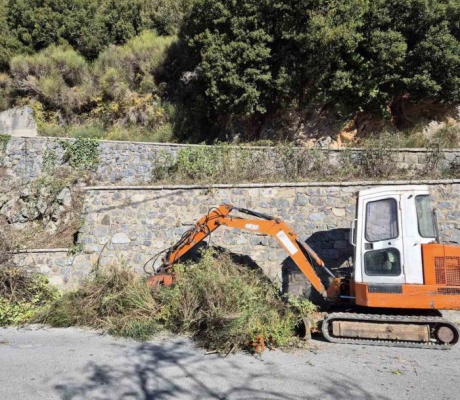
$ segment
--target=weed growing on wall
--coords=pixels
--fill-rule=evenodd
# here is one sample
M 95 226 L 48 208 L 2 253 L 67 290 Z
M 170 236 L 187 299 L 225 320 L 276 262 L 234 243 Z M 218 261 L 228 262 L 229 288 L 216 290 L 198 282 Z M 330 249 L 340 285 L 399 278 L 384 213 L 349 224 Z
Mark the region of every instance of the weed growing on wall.
M 460 175 L 460 158 L 459 156 L 455 156 L 457 157 L 449 163 L 445 171 L 445 174 L 450 177 L 454 178 L 458 178 Z
M 396 166 L 398 154 L 398 144 L 394 137 L 389 134 L 383 134 L 375 139 L 369 139 L 366 143 L 364 148 L 360 154 L 359 165 L 362 175 L 369 178 L 388 178 L 399 174 Z
M 7 146 L 11 138 L 11 136 L 10 135 L 0 134 L 0 165 L 3 161 L 3 158 L 6 151 Z
M 310 150 L 291 147 L 280 147 L 269 150 L 246 147 L 236 147 L 223 144 L 218 144 L 213 146 L 191 147 L 182 148 L 175 157 L 163 152 L 158 159 L 158 164 L 153 171 L 153 181 L 165 180 L 176 183 L 197 183 L 201 182 L 214 183 L 230 183 L 278 181 L 293 181 L 311 178 L 325 172 L 327 155 L 317 150 Z
M 54 150 L 50 150 L 46 149 L 43 156 L 43 161 L 42 168 L 43 172 L 48 175 L 52 174 L 58 162 L 58 156 L 56 151 Z

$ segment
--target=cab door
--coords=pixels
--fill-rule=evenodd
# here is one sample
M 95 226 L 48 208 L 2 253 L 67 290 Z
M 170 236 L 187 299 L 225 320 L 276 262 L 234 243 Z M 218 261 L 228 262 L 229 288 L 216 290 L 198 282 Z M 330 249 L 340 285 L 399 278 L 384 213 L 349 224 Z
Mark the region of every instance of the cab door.
M 404 260 L 406 283 L 415 284 L 424 284 L 422 252 L 422 245 L 436 240 L 437 230 L 433 218 L 433 213 L 431 208 L 429 195 L 426 191 L 418 190 L 402 194 L 401 205 L 402 214 L 404 219 L 403 227 L 404 245 Z
M 403 236 L 401 208 L 401 197 L 398 193 L 393 195 L 369 197 L 364 199 L 361 205 L 364 212 L 364 216 L 361 229 L 362 234 L 361 249 L 356 248 L 360 253 L 362 282 L 373 283 L 389 283 L 398 284 L 406 282 L 404 270 L 404 255 Z

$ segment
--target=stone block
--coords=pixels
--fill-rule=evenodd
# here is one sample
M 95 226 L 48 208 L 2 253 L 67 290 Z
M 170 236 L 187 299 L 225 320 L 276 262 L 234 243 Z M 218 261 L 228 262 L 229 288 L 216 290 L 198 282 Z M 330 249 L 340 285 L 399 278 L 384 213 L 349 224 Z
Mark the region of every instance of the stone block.
M 316 212 L 318 213 L 313 213 L 308 216 L 308 219 L 311 221 L 316 222 L 320 221 L 324 219 L 325 215 L 323 212 Z
M 334 208 L 336 207 L 332 208 L 332 212 L 335 216 L 340 217 L 344 217 L 346 214 L 346 210 L 343 208 Z
M 104 237 L 109 235 L 109 228 L 106 226 L 96 226 L 93 232 L 94 236 L 99 237 Z
M 322 258 L 334 259 L 338 259 L 339 255 L 338 251 L 334 249 L 324 249 L 326 250 L 322 250 L 321 254 Z

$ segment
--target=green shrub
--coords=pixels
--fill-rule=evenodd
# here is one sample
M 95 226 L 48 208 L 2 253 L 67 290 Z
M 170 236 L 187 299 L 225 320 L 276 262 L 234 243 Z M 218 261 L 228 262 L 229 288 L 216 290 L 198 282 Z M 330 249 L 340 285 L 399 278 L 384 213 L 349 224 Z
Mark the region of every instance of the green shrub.
M 154 294 L 157 302 L 163 305 L 159 315 L 165 326 L 174 332 L 190 334 L 198 343 L 206 348 L 227 352 L 243 348 L 254 350 L 254 347 L 266 345 L 270 347 L 286 346 L 293 336 L 295 328 L 300 322 L 300 314 L 295 313 L 288 303 L 282 301 L 275 286 L 257 271 L 250 270 L 246 267 L 234 263 L 228 254 L 222 254 L 218 257 L 211 251 L 206 251 L 199 262 L 193 265 L 175 266 L 176 284 L 169 288 L 164 288 Z M 299 301 L 302 311 L 306 311 L 305 301 Z
M 182 77 L 186 78 L 184 72 L 194 79 L 185 79 L 186 85 L 178 88 L 179 98 L 184 105 L 184 126 L 177 132 L 185 131 L 192 123 L 201 122 L 193 129 L 206 137 L 220 135 L 227 126 L 244 124 L 251 115 L 255 120 L 255 126 L 278 110 L 317 108 L 319 104 L 331 107 L 342 119 L 365 110 L 384 117 L 392 117 L 399 128 L 410 124 L 399 108 L 401 101 L 423 102 L 427 98 L 443 104 L 460 102 L 460 33 L 458 22 L 460 4 L 458 0 L 434 1 L 404 0 L 351 1 L 323 0 L 306 2 L 262 1 L 198 0 L 185 20 L 180 33 L 185 49 L 172 60 L 172 64 L 182 64 Z M 202 114 L 192 111 L 198 105 Z
M 100 83 L 103 95 L 107 96 L 112 99 L 118 100 L 122 99 L 126 95 L 127 91 L 136 91 L 140 94 L 146 94 L 150 93 L 160 95 L 160 90 L 158 86 L 155 82 L 155 77 L 159 72 L 158 70 L 164 61 L 166 55 L 165 51 L 172 42 L 173 38 L 157 36 L 153 31 L 145 31 L 140 35 L 135 37 L 122 46 L 112 46 L 100 54 L 95 64 L 95 71 Z
M 48 279 L 43 275 L 30 268 L 20 267 L 11 262 L 5 262 L 5 252 L 3 257 L 0 253 L 0 326 L 15 325 L 27 322 L 37 313 L 58 297 L 58 291 L 49 285 Z
M 122 44 L 142 31 L 142 1 L 110 0 L 19 0 L 9 2 L 7 9 L 7 20 L 10 31 L 23 45 L 34 51 L 39 51 L 49 46 L 67 42 L 88 59 L 94 59 L 105 48 L 111 44 Z
M 193 4 L 197 0 L 157 0 L 155 1 L 143 2 L 143 24 L 145 28 L 153 29 L 162 35 L 171 35 L 177 33 L 179 27 L 184 17 L 190 10 Z
M 48 106 L 66 113 L 79 110 L 89 102 L 94 92 L 92 80 L 88 66 L 85 60 L 69 46 L 51 46 L 41 52 L 30 56 L 16 56 L 11 60 L 10 67 L 15 89 L 24 96 L 29 96 Z

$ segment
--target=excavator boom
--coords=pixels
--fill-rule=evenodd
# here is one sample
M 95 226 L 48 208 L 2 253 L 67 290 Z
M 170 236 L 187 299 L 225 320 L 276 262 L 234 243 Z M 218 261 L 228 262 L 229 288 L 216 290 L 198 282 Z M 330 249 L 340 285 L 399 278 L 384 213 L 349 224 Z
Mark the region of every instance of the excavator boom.
M 270 235 L 275 238 L 309 280 L 315 289 L 325 298 L 327 297 L 326 289 L 319 278 L 307 256 L 314 260 L 321 267 L 325 268 L 328 273 L 334 277 L 330 271 L 325 267 L 324 263 L 311 248 L 299 240 L 293 230 L 281 219 L 228 204 L 223 204 L 218 207 L 212 209 L 195 223 L 194 227 L 187 231 L 178 242 L 168 249 L 157 274 L 149 279 L 149 284 L 161 283 L 168 284 L 173 281 L 170 277 L 172 265 L 215 230 L 221 226 L 245 230 L 254 233 Z M 234 210 L 253 216 L 258 219 L 248 219 L 228 215 Z

